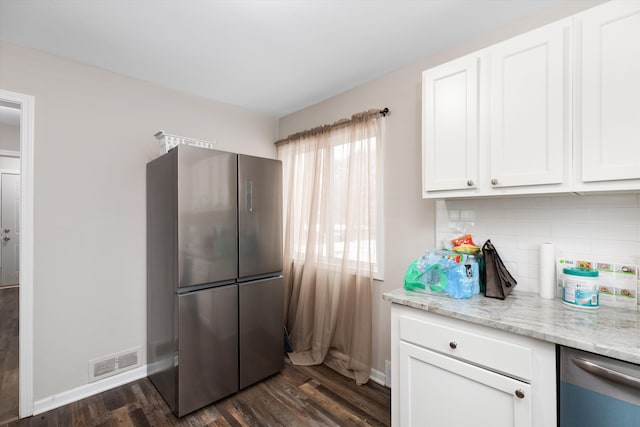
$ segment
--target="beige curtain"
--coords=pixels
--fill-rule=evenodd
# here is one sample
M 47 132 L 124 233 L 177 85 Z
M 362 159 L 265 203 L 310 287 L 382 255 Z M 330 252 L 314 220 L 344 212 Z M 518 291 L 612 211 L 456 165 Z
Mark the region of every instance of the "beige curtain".
M 289 355 L 293 364 L 310 365 L 323 363 L 363 384 L 369 380 L 371 360 L 371 333 L 372 277 L 376 258 L 377 214 L 377 189 L 379 174 L 378 157 L 381 135 L 381 116 L 372 112 L 364 112 L 341 123 L 323 127 L 292 136 L 277 145 L 278 158 L 283 161 L 285 241 L 284 245 L 287 321 L 293 352 Z

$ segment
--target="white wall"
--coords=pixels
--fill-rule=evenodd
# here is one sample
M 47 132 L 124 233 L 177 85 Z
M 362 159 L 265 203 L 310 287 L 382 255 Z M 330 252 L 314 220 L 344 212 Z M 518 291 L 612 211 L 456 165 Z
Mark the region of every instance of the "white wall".
M 465 44 L 455 47 L 308 108 L 280 119 L 280 139 L 302 130 L 333 122 L 343 117 L 349 117 L 354 113 L 378 107 L 388 107 L 392 114 L 387 117 L 384 154 L 385 218 L 385 281 L 375 283 L 373 298 L 373 368 L 384 373 L 384 361 L 390 359 L 390 304 L 382 300 L 381 293 L 403 286 L 403 278 L 407 266 L 426 250 L 435 246 L 435 202 L 421 199 L 421 72 L 426 69 L 534 28 L 570 15 L 603 1 L 576 1 L 560 4 L 540 14 Z M 419 43 L 419 40 L 407 40 L 407 43 Z
M 6 124 L 0 122 L 0 150 L 20 152 L 20 127 Z M 16 157 L 0 156 L 0 170 L 15 171 L 20 171 L 20 158 Z
M 0 150 L 20 151 L 20 130 L 19 126 L 14 126 L 8 124 L 0 123 Z
M 21 164 L 20 163 L 20 158 L 18 157 L 14 157 L 0 156 L 0 170 L 5 171 L 20 171 Z
M 139 346 L 146 347 L 146 246 L 145 164 L 160 153 L 158 145 L 152 134 L 159 130 L 200 139 L 217 140 L 220 149 L 267 157 L 275 157 L 273 142 L 277 139 L 278 122 L 276 118 L 160 88 L 156 86 L 8 43 L 0 41 L 0 88 L 35 96 L 34 262 L 34 397 L 37 401 L 88 383 L 88 360 Z

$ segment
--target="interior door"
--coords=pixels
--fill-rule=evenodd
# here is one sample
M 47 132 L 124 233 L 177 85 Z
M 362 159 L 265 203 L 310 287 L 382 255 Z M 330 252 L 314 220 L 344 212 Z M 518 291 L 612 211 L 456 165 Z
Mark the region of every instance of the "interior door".
M 239 267 L 239 279 L 282 271 L 282 225 L 282 161 L 243 155 L 238 155 L 238 209 L 239 233 L 238 237 Z
M 0 266 L 1 264 L 1 278 L 0 286 L 14 285 L 19 283 L 19 250 L 20 246 L 19 241 L 20 234 L 19 221 L 20 195 L 20 175 L 15 173 L 2 173 L 0 178 L 1 182 L 1 206 L 0 211 L 2 225 L 0 234 L 2 239 Z

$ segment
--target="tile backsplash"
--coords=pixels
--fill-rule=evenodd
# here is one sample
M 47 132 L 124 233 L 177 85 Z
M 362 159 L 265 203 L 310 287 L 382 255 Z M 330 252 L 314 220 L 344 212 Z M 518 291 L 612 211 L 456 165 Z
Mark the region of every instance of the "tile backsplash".
M 475 243 L 480 246 L 489 238 L 494 244 L 505 264 L 518 282 L 518 289 L 531 292 L 539 292 L 539 245 L 548 241 L 554 244 L 556 256 L 579 258 L 596 258 L 606 261 L 640 264 L 640 194 L 616 194 L 612 195 L 574 195 L 445 200 L 436 202 L 436 247 L 443 247 L 443 242 L 465 233 L 472 234 Z

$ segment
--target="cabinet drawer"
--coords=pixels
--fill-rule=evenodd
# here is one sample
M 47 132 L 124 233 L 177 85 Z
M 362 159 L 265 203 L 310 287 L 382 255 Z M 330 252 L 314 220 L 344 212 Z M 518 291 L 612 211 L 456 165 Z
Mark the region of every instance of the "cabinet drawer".
M 463 330 L 424 320 L 404 316 L 399 319 L 400 323 L 399 338 L 404 341 L 487 368 L 494 371 L 499 372 L 530 382 L 532 375 L 532 349 L 500 339 L 493 334 L 485 334 Z

